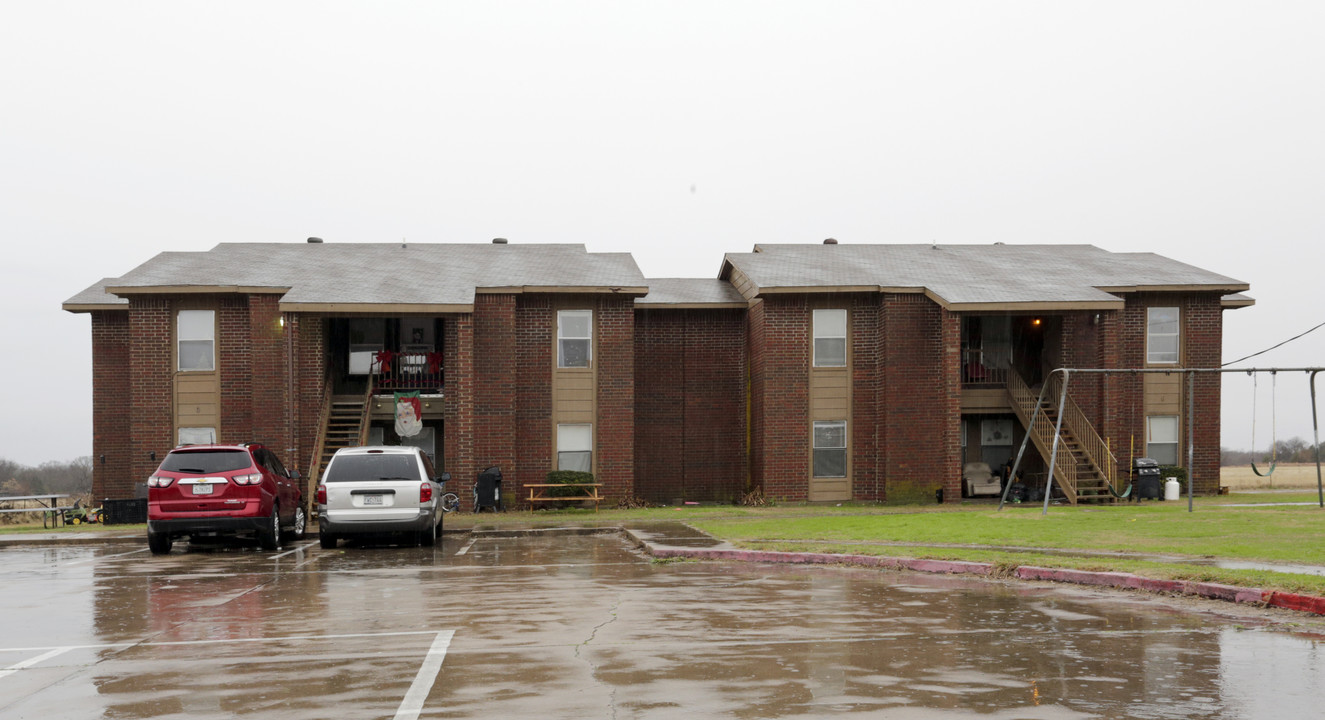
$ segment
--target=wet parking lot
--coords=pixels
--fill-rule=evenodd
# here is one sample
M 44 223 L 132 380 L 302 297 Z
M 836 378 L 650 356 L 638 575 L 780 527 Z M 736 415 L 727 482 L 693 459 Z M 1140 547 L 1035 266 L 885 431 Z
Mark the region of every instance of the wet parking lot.
M 6 583 L 0 586 L 0 718 L 416 718 L 439 717 L 529 718 L 818 717 L 849 715 L 888 718 L 1247 718 L 1315 716 L 1325 677 L 1325 636 L 1272 629 L 1154 596 L 844 568 L 651 561 L 619 534 L 530 537 L 447 536 L 437 548 L 347 547 L 324 551 L 307 540 L 276 554 L 236 548 L 186 550 L 154 558 L 138 543 L 0 548 Z

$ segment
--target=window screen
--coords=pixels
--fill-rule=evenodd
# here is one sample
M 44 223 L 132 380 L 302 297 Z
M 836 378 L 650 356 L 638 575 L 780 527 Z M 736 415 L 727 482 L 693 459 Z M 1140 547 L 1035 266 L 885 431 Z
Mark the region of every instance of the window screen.
M 557 470 L 592 472 L 592 425 L 586 424 L 558 424 L 557 429 Z
M 844 367 L 846 363 L 847 314 L 845 310 L 839 309 L 813 310 L 814 358 L 814 366 L 819 367 Z
M 816 421 L 813 425 L 813 477 L 845 477 L 847 473 L 846 421 Z
M 592 310 L 564 310 L 558 312 L 558 367 L 567 368 L 590 367 L 592 347 Z
M 1178 465 L 1178 416 L 1153 416 L 1148 418 L 1148 433 L 1147 456 L 1163 465 Z
M 1148 309 L 1147 340 L 1147 362 L 1154 364 L 1175 364 L 1179 362 L 1179 310 L 1175 307 L 1153 307 Z
M 210 310 L 181 310 L 177 317 L 178 365 L 179 371 L 211 371 L 215 369 L 214 359 L 215 313 Z

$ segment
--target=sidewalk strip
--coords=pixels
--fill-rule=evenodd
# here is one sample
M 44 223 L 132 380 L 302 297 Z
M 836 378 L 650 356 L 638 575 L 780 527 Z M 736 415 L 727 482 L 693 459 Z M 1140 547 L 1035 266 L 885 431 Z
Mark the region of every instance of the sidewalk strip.
M 417 720 L 442 665 L 454 631 L 444 631 L 438 633 L 417 675 L 405 696 L 393 720 Z

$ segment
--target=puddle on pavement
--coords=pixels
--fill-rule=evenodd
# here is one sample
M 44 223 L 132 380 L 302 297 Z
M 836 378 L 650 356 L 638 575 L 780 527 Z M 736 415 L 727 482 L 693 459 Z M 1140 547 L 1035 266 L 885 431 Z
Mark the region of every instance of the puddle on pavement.
M 934 718 L 1244 718 L 1312 716 L 1325 680 L 1325 636 L 1295 635 L 1211 615 L 1179 611 L 1167 597 L 846 568 L 696 562 L 650 563 L 621 536 L 486 538 L 458 557 L 461 540 L 448 538 L 439 549 L 350 547 L 314 552 L 319 561 L 308 571 L 261 554 L 179 553 L 25 576 L 0 588 L 0 616 L 38 625 L 17 633 L 24 647 L 139 642 L 135 647 L 77 651 L 0 680 L 0 716 L 225 718 L 244 715 L 302 718 L 393 716 L 437 630 L 456 631 L 423 716 L 616 718 L 861 716 L 918 720 Z M 0 560 L 37 568 L 48 559 L 2 550 Z M 0 651 L 0 668 L 28 660 L 34 653 Z

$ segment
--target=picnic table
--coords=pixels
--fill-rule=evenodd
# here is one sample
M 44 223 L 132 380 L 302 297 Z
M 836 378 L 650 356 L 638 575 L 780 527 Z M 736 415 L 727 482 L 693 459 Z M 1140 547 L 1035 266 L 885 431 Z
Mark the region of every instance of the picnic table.
M 593 501 L 595 512 L 599 511 L 598 506 L 602 499 L 599 493 L 599 488 L 603 487 L 603 483 L 543 483 L 539 484 L 523 484 L 530 491 L 527 500 L 531 503 L 561 501 Z M 576 490 L 574 494 L 552 496 L 548 494 L 549 490 L 555 488 Z
M 64 511 L 75 509 L 75 506 L 66 506 L 56 505 L 56 501 L 71 496 L 67 494 L 57 494 L 49 493 L 44 494 L 17 496 L 0 496 L 0 503 L 13 502 L 31 502 L 36 503 L 36 507 L 28 507 L 6 508 L 0 509 L 0 513 L 41 512 L 43 517 L 43 528 L 52 527 L 57 527 L 63 524 Z

